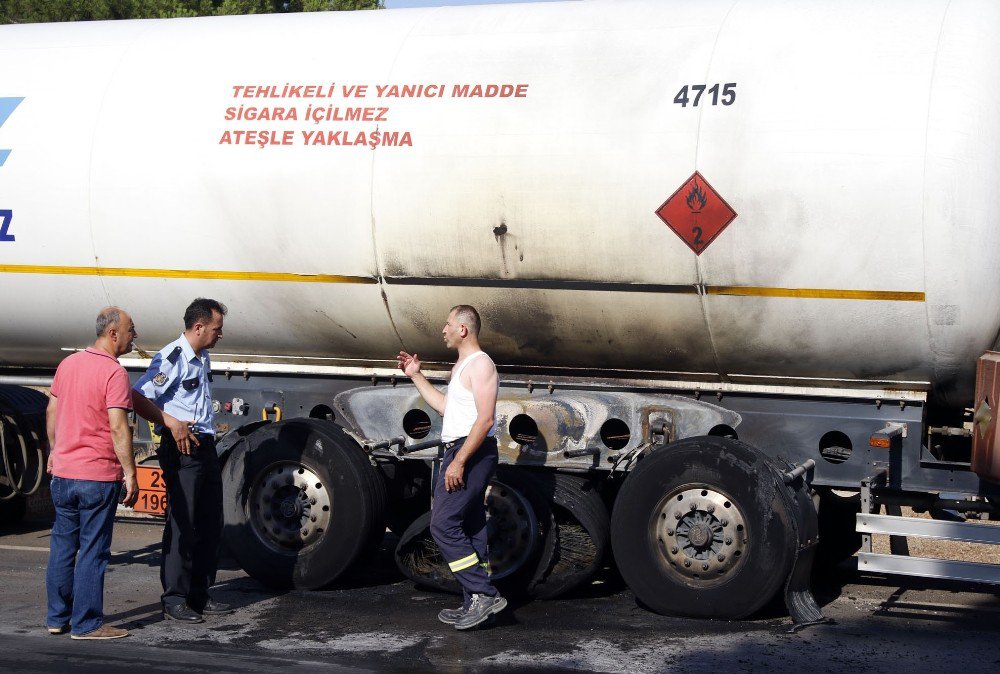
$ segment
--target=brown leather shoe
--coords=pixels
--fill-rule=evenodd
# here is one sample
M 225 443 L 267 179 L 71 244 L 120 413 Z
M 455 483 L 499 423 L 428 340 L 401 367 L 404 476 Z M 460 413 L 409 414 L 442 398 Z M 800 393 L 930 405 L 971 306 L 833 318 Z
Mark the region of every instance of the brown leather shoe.
M 70 639 L 79 640 L 105 640 L 121 638 L 130 635 L 127 630 L 106 625 L 102 625 L 101 627 L 85 634 L 79 635 L 72 634 Z

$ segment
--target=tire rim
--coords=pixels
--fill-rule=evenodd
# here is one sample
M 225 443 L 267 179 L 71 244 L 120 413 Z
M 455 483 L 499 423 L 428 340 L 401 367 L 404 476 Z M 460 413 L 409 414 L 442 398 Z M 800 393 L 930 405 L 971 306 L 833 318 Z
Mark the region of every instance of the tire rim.
M 490 576 L 495 580 L 511 575 L 524 566 L 537 546 L 538 540 L 538 521 L 530 501 L 519 491 L 508 485 L 498 481 L 493 481 L 486 491 L 487 520 L 489 543 Z
M 749 540 L 745 517 L 737 504 L 724 494 L 709 488 L 685 486 L 673 491 L 664 498 L 653 511 L 655 515 L 650 524 L 650 533 L 665 564 L 675 573 L 685 578 L 706 583 L 722 580 L 737 568 L 743 561 Z
M 320 540 L 329 526 L 332 511 L 330 490 L 320 477 L 308 467 L 296 462 L 279 462 L 271 465 L 262 470 L 252 484 L 249 495 L 249 521 L 254 532 L 258 538 L 274 549 L 284 552 L 299 550 Z

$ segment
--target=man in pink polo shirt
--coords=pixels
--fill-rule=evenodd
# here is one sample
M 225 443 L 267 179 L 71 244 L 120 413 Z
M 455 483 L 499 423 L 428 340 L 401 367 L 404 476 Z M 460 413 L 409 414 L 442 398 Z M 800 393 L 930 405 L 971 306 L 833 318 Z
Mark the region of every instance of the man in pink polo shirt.
M 96 322 L 97 338 L 92 347 L 65 358 L 56 370 L 46 415 L 50 451 L 51 492 L 57 515 L 52 529 L 47 580 L 47 627 L 52 635 L 71 631 L 72 639 L 112 639 L 127 636 L 128 631 L 104 624 L 103 605 L 104 574 L 110 558 L 110 546 L 121 481 L 125 481 L 124 505 L 134 505 L 138 492 L 131 431 L 126 414 L 133 408 L 129 377 L 116 358 L 130 351 L 137 334 L 131 317 L 121 309 L 110 306 L 101 311 Z

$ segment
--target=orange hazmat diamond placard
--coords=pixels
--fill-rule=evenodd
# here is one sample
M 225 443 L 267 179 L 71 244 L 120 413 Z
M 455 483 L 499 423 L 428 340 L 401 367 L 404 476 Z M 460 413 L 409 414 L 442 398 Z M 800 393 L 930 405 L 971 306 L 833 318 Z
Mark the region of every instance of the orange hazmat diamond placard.
M 696 172 L 656 210 L 656 215 L 669 227 L 698 255 L 737 217 L 736 213 L 699 173 Z

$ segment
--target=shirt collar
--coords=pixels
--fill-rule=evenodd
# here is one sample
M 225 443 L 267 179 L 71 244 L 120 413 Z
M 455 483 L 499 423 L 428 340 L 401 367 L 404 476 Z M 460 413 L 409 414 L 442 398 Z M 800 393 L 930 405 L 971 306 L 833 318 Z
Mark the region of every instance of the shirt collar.
M 178 342 L 181 347 L 182 353 L 188 363 L 198 357 L 184 334 L 182 332 L 178 341 Z
M 86 347 L 85 352 L 111 359 L 115 361 L 116 363 L 120 361 L 105 352 L 96 349 L 92 347 Z

